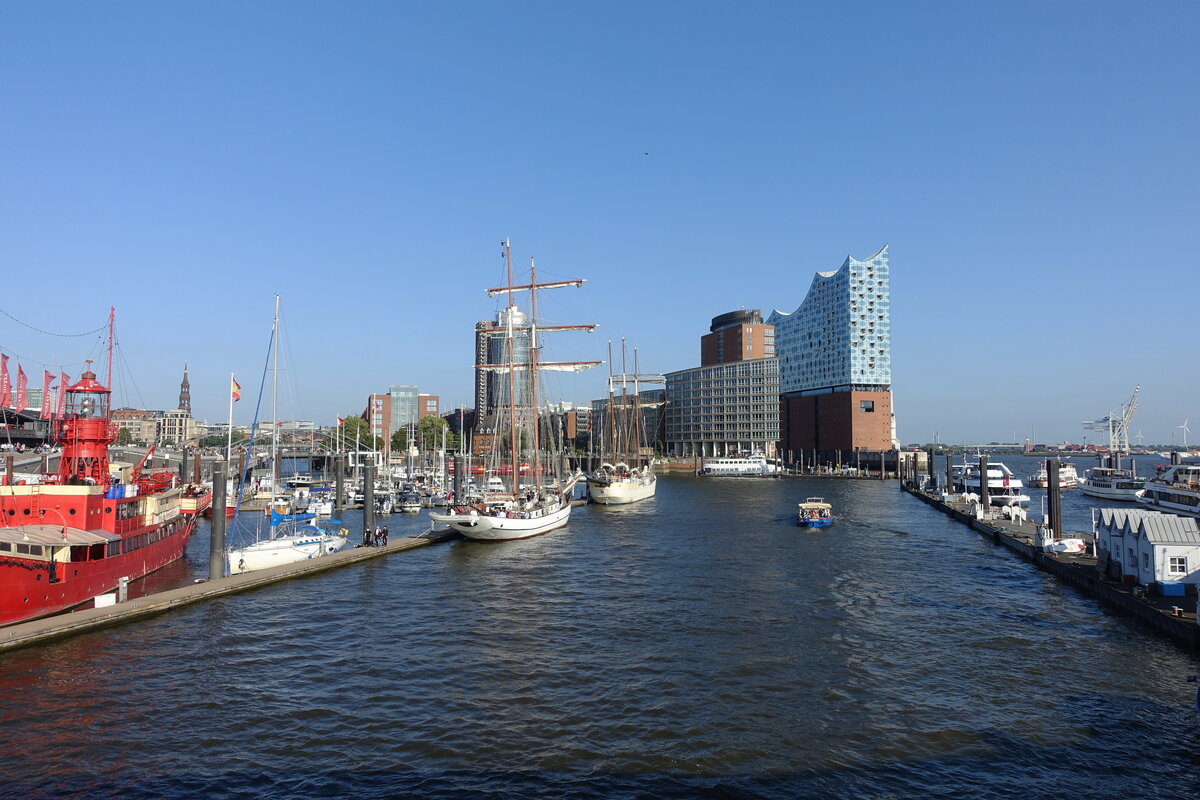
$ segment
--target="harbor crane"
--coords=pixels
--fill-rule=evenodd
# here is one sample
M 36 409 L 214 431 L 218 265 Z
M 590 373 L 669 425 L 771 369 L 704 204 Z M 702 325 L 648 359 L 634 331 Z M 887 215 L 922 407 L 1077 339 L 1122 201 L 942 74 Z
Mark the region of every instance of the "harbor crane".
M 1130 453 L 1129 438 L 1129 425 L 1137 405 L 1140 388 L 1140 384 L 1136 386 L 1130 401 L 1100 419 L 1082 422 L 1083 426 L 1091 430 L 1106 431 L 1109 436 L 1109 451 L 1117 455 Z

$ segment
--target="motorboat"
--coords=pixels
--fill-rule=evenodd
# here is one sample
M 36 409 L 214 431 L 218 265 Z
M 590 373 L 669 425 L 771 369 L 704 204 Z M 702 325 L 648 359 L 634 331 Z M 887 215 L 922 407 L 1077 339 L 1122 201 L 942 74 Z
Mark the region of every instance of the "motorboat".
M 827 527 L 833 523 L 832 509 L 831 504 L 825 502 L 822 497 L 808 497 L 806 501 L 798 504 L 797 517 L 797 524 L 803 527 L 811 527 L 816 528 Z
M 1191 517 L 1200 517 L 1200 465 L 1179 464 L 1167 467 L 1162 474 L 1146 480 L 1142 489 L 1137 493 L 1136 501 L 1156 510 Z

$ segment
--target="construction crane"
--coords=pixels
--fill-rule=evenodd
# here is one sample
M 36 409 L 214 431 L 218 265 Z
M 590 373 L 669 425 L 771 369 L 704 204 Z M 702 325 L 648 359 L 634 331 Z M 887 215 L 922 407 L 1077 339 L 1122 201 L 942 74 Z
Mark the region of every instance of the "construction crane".
M 1131 453 L 1128 438 L 1129 425 L 1137 405 L 1141 385 L 1137 385 L 1129 402 L 1105 416 L 1097 420 L 1083 421 L 1082 425 L 1090 430 L 1105 431 L 1109 434 L 1109 451 L 1119 455 Z

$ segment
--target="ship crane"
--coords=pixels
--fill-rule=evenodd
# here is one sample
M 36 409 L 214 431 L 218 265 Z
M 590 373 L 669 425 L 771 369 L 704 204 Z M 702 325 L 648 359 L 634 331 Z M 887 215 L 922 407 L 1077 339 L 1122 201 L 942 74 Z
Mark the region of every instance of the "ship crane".
M 1137 385 L 1129 402 L 1100 419 L 1082 422 L 1083 426 L 1091 430 L 1106 431 L 1109 436 L 1109 451 L 1117 455 L 1130 453 L 1129 438 L 1129 425 L 1137 405 L 1141 385 Z

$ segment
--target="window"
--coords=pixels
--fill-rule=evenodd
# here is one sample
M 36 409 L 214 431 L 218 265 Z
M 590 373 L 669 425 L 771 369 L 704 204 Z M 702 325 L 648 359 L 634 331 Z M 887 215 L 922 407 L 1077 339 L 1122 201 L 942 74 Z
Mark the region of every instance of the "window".
M 1187 574 L 1188 570 L 1186 557 L 1170 557 L 1168 560 L 1168 572 L 1171 574 Z
M 875 409 L 874 408 L 874 400 L 861 400 L 860 403 L 860 411 L 867 413 L 873 413 Z
M 1133 548 L 1128 548 L 1128 563 L 1130 567 L 1136 568 L 1137 565 L 1136 552 Z
M 1143 567 L 1148 570 L 1151 566 L 1151 559 L 1149 553 L 1143 553 Z

